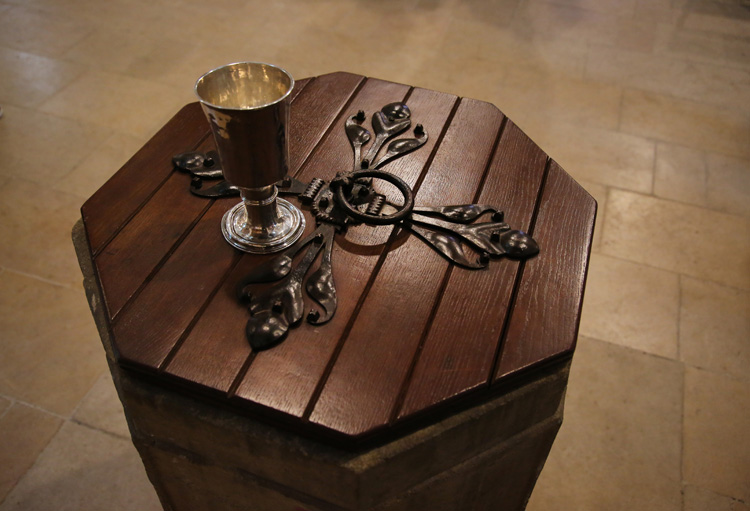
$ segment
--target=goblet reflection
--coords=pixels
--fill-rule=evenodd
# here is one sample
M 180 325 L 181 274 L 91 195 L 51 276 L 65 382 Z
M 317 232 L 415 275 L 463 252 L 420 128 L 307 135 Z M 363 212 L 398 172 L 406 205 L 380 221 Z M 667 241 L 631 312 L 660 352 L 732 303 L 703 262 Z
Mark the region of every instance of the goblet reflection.
M 240 190 L 242 201 L 227 212 L 222 219 L 222 232 L 229 243 L 241 250 L 253 253 L 266 253 L 279 251 L 293 244 L 304 232 L 305 222 L 302 213 L 288 201 L 278 198 L 275 183 L 284 178 L 288 171 L 288 152 L 287 129 L 289 121 L 289 96 L 294 84 L 293 78 L 283 69 L 265 63 L 241 62 L 219 67 L 201 76 L 196 82 L 195 91 L 212 130 L 225 179 Z

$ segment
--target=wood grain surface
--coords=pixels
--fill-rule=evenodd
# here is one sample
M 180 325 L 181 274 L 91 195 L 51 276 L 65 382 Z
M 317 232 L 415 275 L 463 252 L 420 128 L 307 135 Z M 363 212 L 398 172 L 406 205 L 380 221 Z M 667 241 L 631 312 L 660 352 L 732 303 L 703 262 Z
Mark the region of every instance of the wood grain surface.
M 372 284 L 337 360 L 310 417 L 312 422 L 352 436 L 358 436 L 387 425 L 402 383 L 407 374 L 423 332 L 428 323 L 449 263 L 415 236 L 408 236 L 402 244 L 389 250 L 377 277 Z M 427 205 L 471 203 L 490 159 L 503 119 L 502 114 L 490 104 L 464 99 L 456 111 L 426 175 L 416 193 L 416 203 Z
M 96 255 L 160 187 L 173 171 L 171 160 L 174 155 L 183 152 L 195 150 L 199 143 L 208 136 L 208 127 L 200 107 L 196 102 L 186 106 L 176 115 L 137 153 L 82 206 L 82 216 L 93 255 Z
M 572 353 L 576 342 L 596 212 L 596 203 L 590 195 L 567 174 L 554 160 L 550 166 L 533 232 L 534 237 L 545 250 L 545 256 L 526 261 L 522 279 L 517 286 L 517 296 L 511 312 L 507 334 L 502 347 L 495 375 L 495 380 L 517 373 L 533 365 L 546 362 L 560 355 Z
M 488 203 L 503 209 L 510 227 L 532 232 L 542 251 L 528 262 L 494 259 L 486 270 L 472 271 L 454 266 L 411 233 L 399 227 L 355 226 L 336 236 L 333 262 L 339 307 L 332 321 L 319 327 L 303 322 L 291 330 L 286 341 L 272 349 L 254 354 L 244 335 L 249 312 L 235 297 L 235 283 L 270 256 L 242 254 L 224 242 L 219 226 L 221 217 L 238 199 L 205 200 L 189 194 L 189 177 L 172 170 L 171 159 L 175 153 L 214 147 L 202 112 L 196 103 L 184 108 L 83 206 L 82 212 L 120 363 L 164 380 L 313 437 L 335 441 L 345 446 L 388 436 L 402 424 L 423 424 L 452 411 L 455 402 L 477 403 L 496 392 L 506 380 L 572 354 L 576 338 L 596 206 L 592 198 L 510 120 L 488 103 L 347 73 L 338 73 L 297 81 L 292 96 L 290 131 L 290 172 L 305 183 L 314 177 L 328 180 L 353 166 L 352 151 L 344 130 L 345 119 L 363 109 L 369 116 L 389 102 L 407 101 L 414 123 L 422 124 L 430 137 L 425 147 L 384 166 L 414 188 L 417 206 Z M 315 220 L 304 206 L 308 233 L 315 229 Z
M 516 261 L 505 260 L 482 271 L 452 271 L 421 351 L 399 416 L 405 417 L 489 383 L 519 265 Z M 546 164 L 547 157 L 512 121 L 508 121 L 483 187 L 475 202 L 482 204 L 497 204 L 507 211 L 506 221 L 515 228 L 527 231 L 531 222 Z

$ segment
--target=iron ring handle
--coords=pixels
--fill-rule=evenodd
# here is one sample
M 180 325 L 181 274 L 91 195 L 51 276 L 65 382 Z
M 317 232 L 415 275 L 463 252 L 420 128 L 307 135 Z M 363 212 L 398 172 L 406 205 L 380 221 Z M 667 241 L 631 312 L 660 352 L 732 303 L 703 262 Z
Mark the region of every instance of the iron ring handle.
M 347 214 L 353 218 L 366 224 L 375 225 L 386 225 L 395 224 L 401 221 L 411 214 L 414 207 L 414 195 L 412 190 L 406 182 L 397 176 L 387 172 L 376 170 L 357 170 L 346 174 L 345 179 L 353 181 L 360 178 L 370 177 L 380 179 L 387 181 L 396 187 L 402 195 L 404 200 L 403 206 L 395 213 L 388 215 L 373 215 L 361 212 L 351 205 L 348 201 L 345 194 L 343 183 L 339 182 L 335 189 L 335 196 L 339 205 L 345 210 Z

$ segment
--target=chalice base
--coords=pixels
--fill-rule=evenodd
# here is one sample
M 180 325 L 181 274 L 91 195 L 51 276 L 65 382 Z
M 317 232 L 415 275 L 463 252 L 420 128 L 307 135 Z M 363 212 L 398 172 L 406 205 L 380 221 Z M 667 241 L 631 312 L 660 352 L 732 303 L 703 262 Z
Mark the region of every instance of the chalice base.
M 305 228 L 305 218 L 299 209 L 286 200 L 280 198 L 276 199 L 277 207 L 277 222 L 263 228 L 247 224 L 247 213 L 244 203 L 241 202 L 225 213 L 222 220 L 222 232 L 225 238 L 231 245 L 240 250 L 251 253 L 262 254 L 280 251 L 290 246 L 300 238 Z

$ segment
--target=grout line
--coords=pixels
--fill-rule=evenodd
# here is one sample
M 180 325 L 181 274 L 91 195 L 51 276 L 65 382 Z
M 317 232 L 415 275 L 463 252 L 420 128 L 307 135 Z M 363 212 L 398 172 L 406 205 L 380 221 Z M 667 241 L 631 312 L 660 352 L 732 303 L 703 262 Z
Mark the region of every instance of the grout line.
M 651 190 L 649 196 L 657 197 L 656 192 L 657 165 L 659 154 L 658 147 L 662 143 L 658 141 L 654 143 L 653 150 L 653 158 L 651 172 L 652 170 L 651 183 Z
M 0 396 L 9 401 L 9 403 L 6 409 L 1 413 L 0 414 L 0 420 L 2 420 L 8 413 L 11 408 L 15 405 L 17 401 L 16 399 L 9 396 Z
M 84 427 L 91 430 L 96 431 L 121 440 L 132 440 L 131 435 L 124 436 L 95 426 L 81 421 L 76 419 L 71 418 L 68 422 Z
M 11 405 L 8 407 L 8 411 L 14 404 L 19 404 L 47 414 L 65 421 L 69 420 L 70 418 L 55 412 L 53 412 L 33 403 L 28 402 L 23 400 L 6 395 L 0 395 L 0 396 L 11 401 Z M 1 419 L 7 413 L 7 409 L 0 417 Z
M 686 484 L 684 470 L 685 432 L 685 410 L 686 390 L 685 392 L 687 371 L 684 363 L 680 362 L 681 366 L 682 378 L 680 387 L 681 391 L 680 416 L 681 417 L 680 426 L 680 446 L 679 465 L 680 481 L 682 484 L 682 489 L 681 496 L 683 508 L 684 509 L 685 494 L 684 490 Z
M 683 299 L 683 284 L 684 274 L 678 274 L 678 286 L 677 319 L 676 317 L 677 322 L 676 329 L 677 339 L 676 352 L 677 360 L 682 361 L 682 348 L 681 327 L 683 311 L 682 303 Z
M 679 276 L 713 284 L 724 288 L 750 294 L 750 289 L 734 286 L 718 281 L 696 276 L 678 271 L 653 265 L 648 263 L 625 258 L 619 255 L 605 252 L 600 249 L 592 250 L 592 254 L 599 256 L 603 256 L 617 260 L 634 264 L 649 268 L 658 270 Z
M 608 340 L 592 335 L 583 334 L 579 332 L 578 337 L 592 340 L 625 349 L 636 354 L 638 354 L 656 358 L 668 362 L 681 364 L 682 366 L 686 365 L 680 361 L 668 356 L 643 350 L 643 349 L 624 344 L 619 343 Z
M 709 189 L 709 151 L 705 150 L 700 150 L 702 160 L 703 172 L 703 196 L 702 198 L 704 203 L 706 208 L 709 209 Z
M 74 286 L 75 285 L 66 284 L 49 279 L 30 273 L 20 270 L 5 266 L 1 266 L 0 269 L 7 272 L 26 277 L 48 284 L 52 285 L 55 287 L 66 289 L 78 292 L 82 289 Z M 81 275 L 81 281 L 83 278 Z
M 612 189 L 613 188 L 604 184 L 605 192 L 604 204 L 600 204 L 597 200 L 596 207 L 596 213 L 594 229 L 594 236 L 599 239 L 592 238 L 591 247 L 589 257 L 594 253 L 599 251 L 602 247 L 604 238 L 607 206 L 609 202 Z
M 610 190 L 615 191 L 639 195 L 645 197 L 681 206 L 686 206 L 704 210 L 714 213 L 725 215 L 746 221 L 750 219 L 750 216 L 745 214 L 728 212 L 720 209 L 710 207 L 706 205 L 700 205 L 690 202 L 683 201 L 676 199 L 648 193 L 641 191 L 635 190 L 588 179 L 580 179 L 580 181 L 585 181 L 589 183 L 605 187 Z M 662 141 L 653 140 L 658 143 Z
M 91 393 L 93 389 L 105 373 L 99 375 L 91 386 L 81 398 L 80 398 L 71 412 L 69 417 L 65 420 L 69 420 L 73 421 L 76 414 L 81 407 L 84 401 L 88 398 Z

